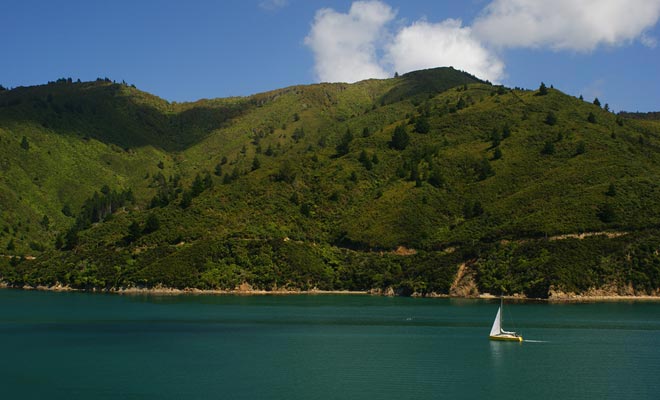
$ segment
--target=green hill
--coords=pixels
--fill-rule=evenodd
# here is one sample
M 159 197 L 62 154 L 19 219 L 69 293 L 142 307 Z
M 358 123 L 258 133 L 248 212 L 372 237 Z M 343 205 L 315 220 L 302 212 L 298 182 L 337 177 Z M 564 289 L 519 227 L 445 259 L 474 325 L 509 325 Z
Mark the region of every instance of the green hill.
M 64 80 L 46 85 L 0 92 L 0 253 L 8 255 L 0 262 L 0 278 L 12 286 L 64 284 L 78 288 L 106 289 L 131 286 L 230 289 L 247 282 L 255 288 L 392 289 L 401 294 L 463 293 L 473 283 L 480 292 L 523 294 L 546 298 L 552 290 L 579 293 L 604 289 L 620 293 L 657 293 L 660 287 L 659 226 L 660 220 L 660 126 L 656 120 L 617 115 L 550 88 L 545 95 L 535 90 L 515 90 L 493 85 L 448 67 L 411 73 L 392 79 L 292 87 L 247 97 L 173 104 L 126 85 L 105 81 L 75 83 Z

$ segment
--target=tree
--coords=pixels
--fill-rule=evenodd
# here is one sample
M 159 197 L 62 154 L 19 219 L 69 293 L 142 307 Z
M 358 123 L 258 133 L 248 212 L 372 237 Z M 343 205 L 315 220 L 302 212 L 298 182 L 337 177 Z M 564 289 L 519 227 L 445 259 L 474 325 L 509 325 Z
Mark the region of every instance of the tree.
M 131 243 L 137 240 L 142 235 L 142 231 L 140 225 L 137 221 L 133 221 L 129 226 L 128 229 L 128 233 L 126 237 L 126 242 Z
M 251 170 L 254 171 L 260 168 L 261 164 L 261 163 L 258 157 L 255 156 L 252 162 Z
M 214 172 L 215 175 L 220 177 L 221 175 L 222 177 L 222 166 L 219 162 L 215 167 Z
M 604 223 L 609 223 L 613 222 L 616 218 L 616 214 L 614 208 L 608 203 L 601 205 L 598 209 L 597 214 L 598 218 Z
M 502 158 L 502 153 L 499 147 L 495 149 L 493 156 L 493 160 L 498 160 Z
M 300 210 L 301 214 L 307 217 L 309 217 L 311 214 L 312 207 L 311 206 L 309 203 L 304 203 L 300 206 Z
M 413 164 L 410 169 L 410 173 L 409 178 L 410 181 L 416 181 L 420 179 L 420 175 L 419 166 L 417 163 L 413 163 Z
M 500 143 L 502 139 L 500 132 L 497 128 L 493 128 L 491 132 L 490 139 L 492 143 L 491 147 L 497 147 Z
M 59 235 L 57 235 L 54 245 L 55 245 L 55 249 L 59 250 L 60 249 L 65 245 L 64 238 L 65 237 L 61 234 Z
M 163 161 L 159 161 L 159 163 L 157 165 L 158 168 L 162 170 L 163 168 L 164 170 L 164 163 Z
M 43 220 L 42 218 L 41 224 L 44 228 L 44 229 L 48 230 L 50 226 L 50 220 L 48 216 L 46 215 L 44 215 Z
M 230 176 L 232 181 L 236 181 L 240 176 L 241 173 L 237 166 L 235 167 L 234 167 L 232 171 L 231 176 Z
M 511 130 L 509 125 L 507 124 L 506 123 L 502 129 L 502 139 L 508 138 L 511 134 Z
M 423 116 L 421 116 L 416 120 L 414 129 L 416 133 L 424 134 L 428 133 L 430 130 L 430 125 L 428 120 L 429 119 Z
M 366 138 L 370 136 L 371 134 L 369 127 L 365 127 L 362 132 L 362 137 Z
M 340 142 L 336 147 L 337 155 L 340 156 L 347 155 L 350 150 L 349 146 L 350 146 L 351 141 L 353 140 L 353 136 L 350 130 L 351 129 L 347 129 Z
M 588 116 L 587 121 L 591 123 L 596 123 L 596 117 L 594 113 L 592 112 L 590 112 Z
M 542 150 L 541 149 L 541 154 L 547 155 L 551 155 L 555 153 L 555 148 L 554 143 L 550 141 L 546 141 Z
M 395 129 L 390 142 L 390 147 L 397 150 L 404 150 L 408 145 L 410 140 L 405 125 L 401 124 L 403 125 L 398 125 Z
M 157 231 L 160 227 L 160 223 L 159 218 L 155 215 L 157 214 L 151 213 L 147 218 L 143 231 L 144 234 L 148 234 Z
M 541 82 L 538 93 L 538 95 L 546 95 L 548 94 L 548 90 L 546 86 L 543 82 Z
M 77 226 L 73 226 L 73 227 L 69 229 L 65 235 L 64 240 L 65 243 L 63 248 L 66 250 L 71 250 L 76 247 L 79 241 L 78 230 Z
M 484 211 L 482 206 L 480 202 L 479 201 L 475 201 L 472 211 L 472 215 L 476 217 L 482 215 Z
M 184 209 L 189 208 L 192 203 L 193 197 L 191 192 L 189 191 L 184 191 L 182 197 L 180 204 L 180 207 Z
M 576 155 L 580 155 L 585 153 L 586 151 L 586 146 L 584 141 L 580 141 L 577 145 L 575 153 Z
M 463 207 L 463 214 L 464 218 L 468 219 L 476 217 L 482 215 L 484 211 L 482 206 L 479 201 L 467 201 Z
M 73 215 L 69 204 L 65 204 L 61 210 L 62 214 L 68 217 L 72 217 Z
M 30 146 L 28 141 L 25 135 L 24 137 L 23 135 L 22 140 L 20 145 L 22 149 L 28 151 Z
M 601 106 L 601 104 L 598 98 L 596 97 L 593 102 L 593 104 L 599 107 Z
M 292 137 L 295 143 L 297 143 L 302 139 L 306 136 L 305 135 L 304 128 L 300 127 L 299 127 L 295 129 L 293 135 L 292 133 Z
M 444 178 L 441 171 L 440 167 L 436 164 L 432 167 L 429 176 L 427 180 L 429 184 L 437 188 L 443 187 L 444 183 Z
M 275 178 L 276 181 L 291 183 L 295 180 L 296 174 L 290 161 L 286 160 L 280 164 L 279 170 Z
M 204 190 L 205 188 L 204 182 L 200 174 L 198 173 L 195 178 L 191 187 L 192 196 L 195 197 L 199 196 Z
M 617 192 L 616 188 L 614 184 L 615 183 L 610 183 L 610 184 L 607 191 L 606 190 L 605 195 L 612 197 L 616 196 Z
M 486 179 L 491 176 L 495 175 L 495 173 L 487 158 L 483 158 L 479 164 L 477 166 L 478 179 L 481 181 Z
M 373 167 L 372 159 L 367 154 L 366 150 L 362 150 L 362 151 L 358 159 L 363 166 L 368 170 L 371 170 Z
M 546 116 L 545 121 L 546 124 L 552 126 L 554 126 L 557 122 L 557 118 L 554 112 L 550 111 Z
M 11 238 L 6 247 L 7 252 L 8 251 L 13 251 L 15 250 L 15 246 L 13 238 L 12 240 Z
M 610 111 L 609 104 L 607 103 L 605 104 L 603 109 L 607 112 L 609 112 Z

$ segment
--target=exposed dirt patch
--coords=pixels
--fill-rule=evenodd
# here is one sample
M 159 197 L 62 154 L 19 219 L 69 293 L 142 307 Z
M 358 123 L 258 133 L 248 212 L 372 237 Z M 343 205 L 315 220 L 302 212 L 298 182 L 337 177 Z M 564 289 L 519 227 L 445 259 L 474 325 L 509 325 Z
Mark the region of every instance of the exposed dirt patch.
M 470 268 L 471 262 L 467 262 L 460 265 L 455 278 L 450 288 L 449 295 L 453 297 L 479 297 L 479 292 L 474 277 L 474 271 Z
M 393 254 L 401 256 L 411 256 L 417 254 L 417 251 L 414 249 L 410 249 L 403 246 L 398 246 L 396 250 L 392 252 L 394 253 Z

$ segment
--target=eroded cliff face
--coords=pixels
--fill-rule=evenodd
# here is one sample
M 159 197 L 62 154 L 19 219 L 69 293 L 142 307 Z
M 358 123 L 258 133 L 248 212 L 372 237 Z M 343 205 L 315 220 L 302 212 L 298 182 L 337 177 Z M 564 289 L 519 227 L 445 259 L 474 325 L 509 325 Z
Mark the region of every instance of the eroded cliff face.
M 474 271 L 470 267 L 470 263 L 467 262 L 460 265 L 455 278 L 450 288 L 449 294 L 453 297 L 479 297 L 479 292 L 476 282 L 474 278 Z

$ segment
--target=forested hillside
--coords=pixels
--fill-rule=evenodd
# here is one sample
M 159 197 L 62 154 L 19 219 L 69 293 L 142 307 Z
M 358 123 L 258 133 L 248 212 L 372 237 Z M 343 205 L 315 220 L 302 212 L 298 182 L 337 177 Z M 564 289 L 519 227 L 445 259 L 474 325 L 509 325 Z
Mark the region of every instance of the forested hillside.
M 0 279 L 12 286 L 63 285 L 77 288 L 107 290 L 133 286 L 214 289 L 232 289 L 244 283 L 260 289 L 391 289 L 400 294 L 522 293 L 531 297 L 547 297 L 552 290 L 581 293 L 602 289 L 621 294 L 659 294 L 660 282 L 660 122 L 653 115 L 613 114 L 598 101 L 584 101 L 543 85 L 534 91 L 496 86 L 449 67 L 410 73 L 391 79 L 344 84 L 297 86 L 245 97 L 177 104 L 168 102 L 123 83 L 62 80 L 45 85 L 0 91 L 0 255 Z

